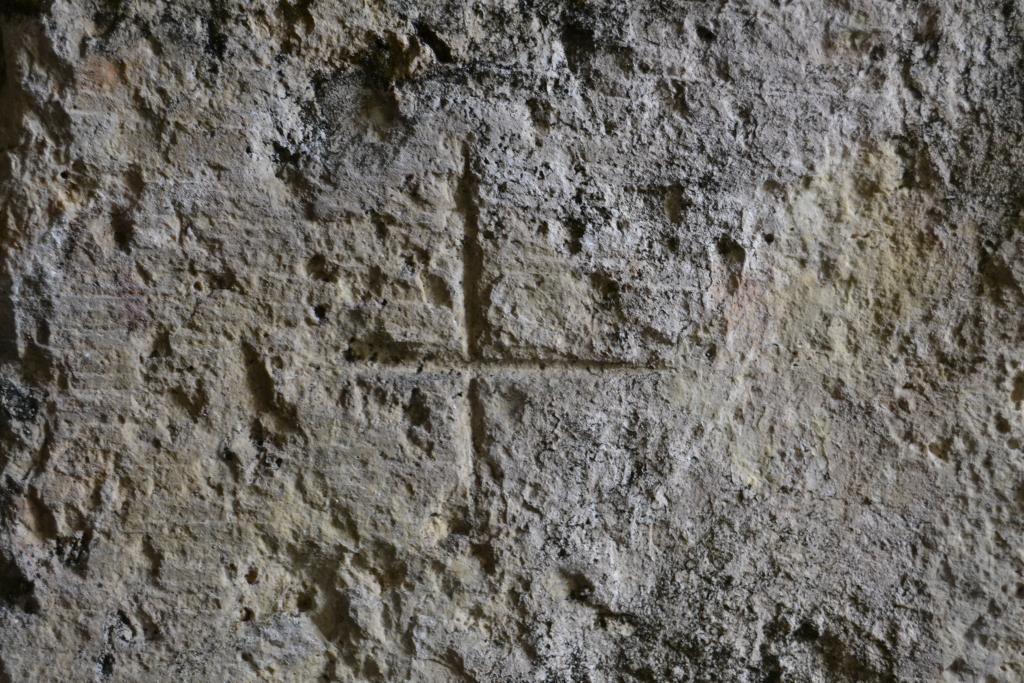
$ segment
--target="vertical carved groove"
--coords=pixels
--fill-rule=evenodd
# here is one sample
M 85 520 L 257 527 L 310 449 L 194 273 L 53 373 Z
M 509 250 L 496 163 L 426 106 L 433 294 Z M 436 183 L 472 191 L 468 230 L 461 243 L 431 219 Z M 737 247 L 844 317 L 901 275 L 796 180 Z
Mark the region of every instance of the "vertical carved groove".
M 462 217 L 464 228 L 462 249 L 463 265 L 462 287 L 463 291 L 463 310 L 466 358 L 470 361 L 480 358 L 480 339 L 483 328 L 483 316 L 481 290 L 483 256 L 479 238 L 479 193 L 478 180 L 472 169 L 472 156 L 467 149 L 464 154 L 464 168 L 460 177 L 456 193 L 456 207 Z

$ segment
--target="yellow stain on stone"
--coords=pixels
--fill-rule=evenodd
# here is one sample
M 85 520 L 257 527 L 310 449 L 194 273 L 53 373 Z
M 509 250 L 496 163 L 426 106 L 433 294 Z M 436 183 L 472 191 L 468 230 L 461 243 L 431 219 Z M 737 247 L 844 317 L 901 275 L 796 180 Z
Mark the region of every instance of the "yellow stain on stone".
M 932 231 L 935 204 L 925 190 L 903 186 L 904 161 L 888 143 L 823 159 L 816 175 L 787 190 L 785 197 L 785 227 L 775 265 L 766 276 L 749 275 L 725 309 L 729 349 L 739 368 L 733 368 L 723 408 L 717 409 L 717 427 L 733 445 L 733 471 L 736 478 L 753 489 L 763 485 L 786 434 L 800 433 L 809 457 L 827 464 L 834 425 L 830 412 L 822 403 L 824 381 L 840 383 L 850 394 L 870 399 L 874 379 L 887 374 L 886 358 L 930 313 L 933 295 L 949 276 L 948 255 Z M 774 398 L 758 395 L 757 378 L 774 382 Z M 762 410 L 757 422 L 733 418 L 736 410 Z

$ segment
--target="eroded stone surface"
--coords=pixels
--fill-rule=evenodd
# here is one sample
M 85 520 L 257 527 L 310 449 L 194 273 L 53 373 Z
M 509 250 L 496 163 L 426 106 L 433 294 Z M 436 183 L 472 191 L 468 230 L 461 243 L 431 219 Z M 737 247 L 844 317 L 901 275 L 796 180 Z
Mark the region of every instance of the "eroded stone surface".
M 0 295 L 0 681 L 451 681 L 1012 681 L 1024 679 L 1024 580 L 1020 518 L 1024 501 L 1024 354 L 1021 168 L 1023 8 L 1016 2 L 437 2 L 310 0 L 19 0 L 2 5 Z

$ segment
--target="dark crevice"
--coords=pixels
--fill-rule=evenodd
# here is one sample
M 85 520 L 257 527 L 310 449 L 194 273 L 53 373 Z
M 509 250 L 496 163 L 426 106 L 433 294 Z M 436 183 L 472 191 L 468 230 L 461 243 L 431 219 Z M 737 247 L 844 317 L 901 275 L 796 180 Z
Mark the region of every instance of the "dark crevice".
M 315 22 L 310 9 L 313 0 L 296 0 L 292 3 L 287 0 L 281 0 L 278 5 L 278 10 L 289 26 L 294 26 L 301 23 L 306 31 L 312 31 L 315 26 Z
M 52 4 L 52 0 L 4 0 L 0 5 L 0 16 L 36 16 L 44 14 L 48 12 Z
M 38 614 L 40 607 L 38 600 L 35 595 L 35 585 L 11 557 L 0 557 L 0 604 L 19 609 L 28 614 Z
M 115 659 L 112 653 L 106 653 L 97 660 L 97 672 L 100 679 L 104 680 L 113 676 Z
M 565 24 L 562 28 L 561 35 L 561 40 L 570 71 L 577 74 L 587 65 L 597 49 L 594 30 L 580 21 L 574 21 Z
M 135 228 L 134 222 L 129 212 L 124 210 L 115 210 L 111 217 L 111 226 L 114 240 L 119 249 L 124 253 L 128 253 L 131 251 L 134 238 Z
M 0 278 L 0 361 L 13 361 L 17 359 L 18 355 L 15 293 L 13 280 L 7 273 L 1 273 Z
M 87 528 L 84 532 L 71 535 L 58 537 L 56 544 L 56 553 L 58 558 L 64 566 L 83 574 L 88 566 L 91 547 L 93 539 L 93 531 Z
M 215 74 L 219 71 L 220 63 L 224 61 L 227 51 L 229 39 L 223 28 L 231 20 L 224 3 L 220 0 L 214 0 L 211 4 L 211 15 L 205 19 L 206 37 L 206 42 L 203 50 L 212 58 L 211 69 Z
M 571 255 L 579 254 L 583 249 L 583 241 L 586 234 L 587 226 L 586 222 L 577 218 L 571 218 L 566 221 L 568 236 L 566 242 L 566 247 Z
M 416 32 L 416 36 L 432 50 L 438 61 L 444 64 L 448 64 L 454 62 L 452 51 L 449 45 L 429 26 L 421 22 L 415 22 L 414 26 Z

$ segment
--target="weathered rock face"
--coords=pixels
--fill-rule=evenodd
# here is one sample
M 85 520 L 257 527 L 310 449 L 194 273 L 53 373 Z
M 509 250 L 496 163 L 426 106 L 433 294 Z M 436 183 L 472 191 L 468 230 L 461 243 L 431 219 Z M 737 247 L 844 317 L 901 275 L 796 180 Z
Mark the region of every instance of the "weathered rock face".
M 488 0 L 6 0 L 3 11 L 0 110 L 0 681 L 1024 681 L 1024 145 L 1024 7 L 1018 2 L 761 0 L 754 2 Z

